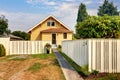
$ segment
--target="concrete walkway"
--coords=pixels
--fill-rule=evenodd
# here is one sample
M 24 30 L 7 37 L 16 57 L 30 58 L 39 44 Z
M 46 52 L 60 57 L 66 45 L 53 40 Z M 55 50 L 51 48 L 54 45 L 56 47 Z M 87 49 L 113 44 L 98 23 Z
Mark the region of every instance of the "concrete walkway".
M 56 51 L 54 52 L 56 56 L 61 67 L 63 72 L 66 79 L 67 80 L 83 80 L 83 79 L 75 70 L 71 65 L 72 64 L 68 63 L 68 61 L 63 57 L 62 56 L 58 51 Z

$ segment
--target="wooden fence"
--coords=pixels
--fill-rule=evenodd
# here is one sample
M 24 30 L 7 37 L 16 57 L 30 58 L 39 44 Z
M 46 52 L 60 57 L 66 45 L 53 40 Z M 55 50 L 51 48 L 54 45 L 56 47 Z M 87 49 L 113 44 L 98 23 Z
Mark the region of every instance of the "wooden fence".
M 119 63 L 120 57 L 120 40 L 118 39 L 85 39 L 85 40 L 69 41 L 64 41 L 62 44 L 62 51 L 77 63 L 78 65 L 83 66 L 88 64 L 89 71 L 91 72 L 92 70 L 96 70 L 100 72 L 116 73 L 119 73 L 120 71 L 120 61 Z
M 41 54 L 39 53 L 44 53 L 45 51 L 44 47 L 46 43 L 50 43 L 51 45 L 51 42 L 49 41 L 10 41 L 10 39 L 8 38 L 0 38 L 0 44 L 3 44 L 5 46 L 6 50 L 6 55 L 12 55 L 27 54 L 39 54 L 37 53 Z

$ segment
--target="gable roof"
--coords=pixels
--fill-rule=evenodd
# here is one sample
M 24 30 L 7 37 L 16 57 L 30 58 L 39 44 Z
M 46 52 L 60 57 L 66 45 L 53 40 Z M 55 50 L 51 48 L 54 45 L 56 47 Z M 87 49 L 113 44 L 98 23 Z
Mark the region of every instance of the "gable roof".
M 43 33 L 50 33 L 48 32 L 53 33 L 57 33 L 55 32 L 60 33 L 72 33 L 72 31 L 62 28 L 49 28 L 51 29 L 47 29 L 40 32 Z
M 36 25 L 27 31 L 28 32 L 32 31 L 33 29 L 37 27 L 45 21 L 51 17 L 61 24 L 62 25 L 67 29 L 71 31 L 69 28 L 67 28 L 65 24 L 64 24 L 53 16 L 51 15 L 49 16 Z

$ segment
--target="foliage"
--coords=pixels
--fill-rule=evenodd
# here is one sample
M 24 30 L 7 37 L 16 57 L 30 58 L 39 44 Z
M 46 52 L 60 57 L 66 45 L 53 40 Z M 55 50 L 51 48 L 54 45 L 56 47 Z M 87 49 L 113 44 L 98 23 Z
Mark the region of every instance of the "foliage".
M 11 34 L 11 30 L 10 29 L 6 29 L 5 33 L 8 35 Z
M 98 10 L 99 10 L 98 13 L 99 16 L 104 16 L 104 14 L 106 14 L 110 16 L 117 15 L 119 15 L 119 12 L 117 11 L 117 7 L 114 6 L 112 2 L 111 3 L 107 0 L 104 0 L 104 2 L 102 6 L 100 6 Z
M 6 51 L 4 46 L 1 44 L 0 45 L 0 57 L 5 56 L 6 55 Z
M 6 30 L 8 27 L 8 21 L 3 14 L 2 16 L 1 14 L 0 19 L 0 35 L 1 35 L 5 34 L 3 33 L 7 31 Z
M 62 48 L 62 46 L 60 45 L 58 45 L 58 48 Z
M 79 38 L 118 38 L 120 33 L 120 16 L 112 16 L 104 15 L 103 17 L 99 16 L 98 17 L 92 16 L 90 17 L 86 20 L 82 22 L 77 24 L 76 27 L 76 34 L 77 34 Z
M 99 80 L 119 80 L 120 78 L 120 74 L 118 73 L 109 73 L 111 74 L 107 74 L 107 76 L 97 79 Z
M 96 75 L 100 72 L 99 71 L 93 70 L 91 74 Z
M 58 45 L 58 51 L 61 51 L 62 47 L 61 45 Z
M 30 39 L 30 35 L 27 33 L 23 31 L 13 31 L 12 34 L 19 37 L 23 38 L 25 40 L 29 40 Z
M 49 49 L 51 48 L 51 45 L 48 43 L 46 43 L 45 46 L 48 50 Z
M 78 10 L 77 21 L 77 22 L 81 22 L 85 20 L 86 18 L 87 20 L 88 14 L 89 13 L 87 13 L 85 4 L 81 3 Z

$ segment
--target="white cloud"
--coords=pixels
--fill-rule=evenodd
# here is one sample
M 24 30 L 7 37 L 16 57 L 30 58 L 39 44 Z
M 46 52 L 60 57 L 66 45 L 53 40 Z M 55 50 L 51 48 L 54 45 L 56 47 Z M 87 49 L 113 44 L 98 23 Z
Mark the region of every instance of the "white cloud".
M 52 14 L 56 16 L 56 17 L 66 25 L 71 29 L 74 31 L 74 27 L 76 23 L 77 12 L 78 10 L 78 6 L 75 5 L 77 4 L 71 3 L 63 3 L 56 8 L 56 9 L 57 10 L 51 13 Z
M 87 9 L 88 14 L 92 16 L 97 16 L 97 14 L 98 10 L 96 9 Z
M 48 6 L 52 6 L 56 5 L 56 2 L 47 0 L 27 0 L 26 2 L 30 4 L 36 5 L 42 3 L 40 4 L 44 4 Z
M 56 5 L 56 2 L 50 1 L 52 2 L 45 1 L 47 2 L 43 2 L 47 5 L 53 6 Z
M 42 20 L 40 19 L 43 19 L 46 15 L 39 14 L 35 14 L 23 13 L 16 13 L 10 12 L 0 11 L 0 15 L 1 14 L 5 15 L 9 22 L 7 23 L 9 23 L 9 27 L 12 31 L 17 30 L 26 31 L 34 26 Z
M 91 1 L 84 1 L 84 4 L 88 5 L 94 3 Z
M 56 9 L 52 12 L 47 13 L 47 14 L 40 14 L 27 13 L 23 13 L 17 12 L 19 13 L 10 12 L 0 11 L 0 14 L 2 14 L 6 16 L 6 17 L 9 21 L 9 27 L 12 31 L 17 30 L 21 30 L 26 31 L 34 26 L 38 23 L 43 19 L 49 15 L 46 15 L 49 14 L 55 15 L 54 16 L 57 18 L 71 29 L 74 30 L 75 30 L 76 21 L 78 8 L 80 3 L 78 2 L 62 2 L 60 3 L 52 1 L 44 0 L 27 0 L 27 3 L 34 5 L 38 4 L 42 2 L 43 2 L 43 4 L 51 6 L 53 6 L 52 8 Z M 87 8 L 87 12 L 91 15 L 97 15 L 97 9 L 91 9 Z M 85 2 L 87 1 L 83 1 L 83 3 L 86 2 L 86 4 L 90 4 L 92 3 L 91 1 Z M 68 1 L 76 1 L 74 0 L 65 0 Z

